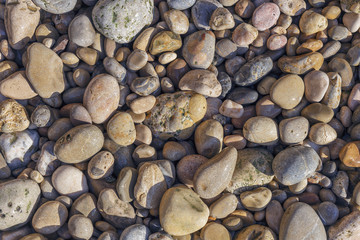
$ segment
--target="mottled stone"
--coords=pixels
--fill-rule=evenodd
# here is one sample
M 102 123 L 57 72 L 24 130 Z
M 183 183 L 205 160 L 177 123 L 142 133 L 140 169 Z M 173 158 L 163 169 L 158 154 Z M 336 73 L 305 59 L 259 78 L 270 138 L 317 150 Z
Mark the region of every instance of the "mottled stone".
M 208 70 L 196 69 L 198 70 L 192 70 L 187 73 L 180 79 L 179 86 L 180 89 L 185 91 L 186 90 L 190 90 L 203 95 L 207 97 L 219 97 L 222 91 L 222 88 L 220 83 L 217 79 L 216 75 L 212 72 Z
M 175 51 L 181 48 L 182 44 L 181 36 L 171 31 L 162 31 L 154 36 L 149 47 L 149 50 L 151 54 L 156 55 L 160 54 L 164 52 L 168 52 Z
M 0 104 L 0 131 L 2 132 L 9 133 L 21 131 L 27 129 L 30 123 L 26 109 L 20 104 L 14 100 L 10 99 L 9 99 L 2 101 Z
M 297 74 L 299 75 L 303 74 L 312 69 L 319 70 L 323 64 L 324 60 L 323 56 L 319 53 L 317 52 L 313 52 L 315 53 L 311 53 L 295 56 L 285 56 L 281 57 L 278 61 L 278 66 L 281 70 L 282 72 L 287 73 Z
M 202 30 L 202 29 L 206 30 L 210 30 L 209 21 L 213 12 L 214 11 L 218 8 L 223 6 L 217 1 L 215 0 L 198 0 L 196 2 L 191 9 L 191 15 L 196 28 Z
M 328 22 L 326 18 L 322 15 L 312 10 L 306 10 L 302 15 L 299 22 L 300 31 L 308 35 L 313 34 L 326 29 L 328 25 Z
M 260 31 L 264 31 L 270 28 L 275 25 L 280 15 L 280 10 L 278 6 L 274 3 L 267 2 L 269 3 L 264 3 L 255 9 L 252 16 L 252 25 L 258 29 Z
M 305 89 L 303 80 L 297 75 L 293 74 L 289 74 L 282 77 L 275 82 L 272 86 L 270 92 L 270 96 L 272 101 L 284 109 L 291 109 L 297 106 L 300 102 L 304 94 L 304 89 Z

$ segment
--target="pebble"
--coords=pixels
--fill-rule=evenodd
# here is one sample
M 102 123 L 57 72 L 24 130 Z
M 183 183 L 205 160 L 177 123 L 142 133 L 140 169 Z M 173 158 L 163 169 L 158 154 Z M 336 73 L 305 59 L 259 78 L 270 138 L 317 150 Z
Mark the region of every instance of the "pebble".
M 61 226 L 64 225 L 67 219 L 68 215 L 68 211 L 66 207 L 61 203 L 57 201 L 48 201 L 40 206 L 35 213 L 33 218 L 32 221 L 32 225 L 36 232 L 43 234 L 51 234 L 55 232 L 60 229 Z
M 35 181 L 31 180 L 21 180 L 17 179 L 8 181 L 0 183 L 0 207 L 1 211 L 0 216 L 3 219 L 0 223 L 0 231 L 6 231 L 18 228 L 28 223 L 31 219 L 34 212 L 36 211 L 40 198 L 41 191 L 38 185 Z
M 163 157 L 171 161 L 177 161 L 181 159 L 187 155 L 187 152 L 183 145 L 181 143 L 173 141 L 169 141 L 165 143 L 163 149 Z
M 300 30 L 305 34 L 309 35 L 312 34 L 325 30 L 328 26 L 328 20 L 322 15 L 312 10 L 306 10 L 301 16 L 299 23 Z
M 54 148 L 54 152 L 58 159 L 63 162 L 68 163 L 79 163 L 84 161 L 88 159 L 100 151 L 104 143 L 104 137 L 100 129 L 94 125 L 88 124 L 84 124 L 73 128 L 67 132 L 61 137 L 56 141 Z M 91 141 L 88 140 L 91 139 Z
M 228 99 L 224 101 L 219 109 L 219 112 L 223 115 L 227 117 L 234 118 L 239 118 L 243 115 L 244 111 L 243 107 L 242 105 Z
M 116 143 L 121 146 L 126 146 L 130 145 L 135 142 L 136 136 L 136 132 L 134 123 L 132 119 L 131 115 L 125 112 L 120 112 L 116 114 L 109 120 L 109 121 L 107 125 L 107 132 L 110 138 L 111 139 Z
M 257 187 L 265 185 L 271 182 L 274 176 L 271 165 L 273 160 L 273 156 L 270 152 L 263 148 L 246 148 L 238 151 L 238 156 L 236 166 L 231 180 L 226 189 L 228 191 L 232 193 L 237 194 L 244 191 L 253 189 Z
M 234 17 L 233 16 L 228 9 L 224 8 L 217 8 L 212 14 L 210 19 L 210 23 L 209 24 L 211 29 L 216 30 L 221 30 L 232 29 L 235 25 Z
M 222 196 L 217 200 L 211 204 L 209 208 L 210 212 L 210 216 L 218 219 L 222 219 L 227 217 L 229 215 L 236 210 L 238 204 L 238 200 L 236 196 L 233 194 L 227 193 Z
M 116 228 L 121 228 L 123 229 L 136 223 L 136 217 L 134 209 L 131 204 L 123 201 L 119 199 L 116 193 L 113 189 L 105 188 L 100 193 L 98 197 L 97 206 L 98 209 L 103 218 L 109 223 Z
M 40 19 L 40 8 L 36 6 L 33 2 L 29 2 L 25 0 L 19 1 L 9 1 L 7 5 L 5 6 L 6 16 L 4 20 L 6 31 L 8 35 L 8 40 L 11 47 L 16 50 L 19 50 L 25 47 L 26 45 L 34 35 L 36 28 L 39 23 Z M 16 4 L 10 4 L 12 3 L 18 3 Z
M 205 226 L 201 231 L 200 234 L 201 239 L 212 240 L 218 239 L 229 240 L 231 239 L 231 236 L 228 230 L 222 225 L 218 223 L 213 222 L 206 225 Z
M 257 7 L 253 13 L 252 18 L 252 25 L 258 29 L 260 31 L 264 31 L 270 28 L 275 25 L 280 15 L 280 10 L 278 6 L 274 3 L 267 2 Z
M 175 9 L 171 10 L 170 10 L 164 13 L 164 19 L 171 31 L 175 33 L 176 34 L 185 34 L 188 32 L 189 26 L 189 21 L 187 17 L 182 11 Z
M 274 0 L 274 3 L 277 4 L 280 9 L 281 12 L 289 16 L 296 16 L 300 15 L 305 11 L 306 7 L 306 2 L 303 0 Z
M 32 43 L 27 49 L 27 54 L 26 75 L 31 85 L 40 97 L 47 98 L 53 97 L 54 95 L 62 93 L 65 89 L 65 83 L 63 71 L 63 63 L 60 57 L 54 52 L 42 44 L 40 43 Z M 39 69 L 43 69 L 40 72 Z
M 281 220 L 279 235 L 279 240 L 286 239 L 304 239 L 309 238 L 325 240 L 327 238 L 325 229 L 320 219 L 316 213 L 308 204 L 298 202 L 290 205 L 286 210 Z
M 107 74 L 100 74 L 93 78 L 90 82 L 86 88 L 83 99 L 84 106 L 88 111 L 94 123 L 102 123 L 109 118 L 110 115 L 117 109 L 120 98 L 120 91 L 119 86 L 115 78 Z
M 247 239 L 251 239 L 253 236 L 255 232 L 260 239 L 276 240 L 277 238 L 276 234 L 269 228 L 265 226 L 261 225 L 254 224 L 245 228 L 238 233 L 235 239 L 236 240 Z
M 11 99 L 3 100 L 0 104 L 0 131 L 6 133 L 10 133 L 15 132 L 22 131 L 28 128 L 30 123 L 26 109 L 20 104 L 16 101 Z
M 329 63 L 328 65 L 331 71 L 336 72 L 340 75 L 341 79 L 341 87 L 344 89 L 348 89 L 353 86 L 352 77 L 353 79 L 353 73 L 350 65 L 345 59 L 337 57 L 334 57 Z M 350 105 L 349 106 L 351 109 Z
M 335 223 L 339 216 L 339 211 L 337 207 L 334 203 L 326 201 L 324 201 L 318 206 L 317 213 L 318 213 L 320 218 L 325 226 L 333 225 Z
M 171 31 L 163 31 L 158 33 L 153 37 L 153 38 L 149 47 L 149 51 L 152 55 L 156 55 L 160 54 L 164 52 L 168 52 L 175 51 L 181 48 L 182 46 L 182 40 L 180 35 L 175 33 Z
M 289 186 L 300 182 L 304 179 L 312 175 L 315 171 L 320 161 L 320 158 L 317 153 L 313 149 L 309 147 L 299 146 L 293 146 L 295 147 L 290 147 L 282 151 L 276 155 L 272 163 L 272 168 L 276 177 L 280 183 Z
M 206 112 L 207 105 L 205 97 L 199 94 L 183 91 L 172 94 L 163 94 L 157 97 L 157 101 L 155 105 L 147 115 L 147 117 L 144 122 L 151 130 L 154 136 L 165 140 L 171 137 L 174 137 L 178 139 L 186 139 L 190 137 L 194 130 L 195 124 L 203 118 Z M 180 117 L 179 112 L 185 115 Z M 188 121 L 182 121 L 185 117 Z
M 71 236 L 75 239 L 90 239 L 93 233 L 93 226 L 91 220 L 88 218 L 79 214 L 77 214 L 69 218 L 68 225 L 68 229 Z
M 276 123 L 273 119 L 267 117 L 261 116 L 256 116 L 258 117 L 253 117 L 247 120 L 244 125 L 243 130 L 243 134 L 244 136 L 248 141 L 264 145 L 273 143 L 274 142 L 278 140 L 278 127 Z
M 331 189 L 336 196 L 340 198 L 346 198 L 348 194 L 347 192 L 348 190 L 349 182 L 349 178 L 346 172 L 342 171 L 339 171 L 336 176 L 333 180 L 333 184 L 331 188 Z
M 140 224 L 135 224 L 133 225 L 128 227 L 124 229 L 120 236 L 120 240 L 130 240 L 134 239 L 141 240 L 147 240 L 149 236 L 151 233 L 149 229 L 149 228 L 144 225 Z
M 287 39 L 285 35 L 274 34 L 269 37 L 267 41 L 267 45 L 268 49 L 274 51 L 279 50 L 285 47 L 287 43 Z
M 134 187 L 134 196 L 138 204 L 143 207 L 149 209 L 158 208 L 162 196 L 167 189 L 167 185 L 164 177 L 159 167 L 155 163 L 146 162 L 140 166 L 138 173 L 137 181 Z
M 222 88 L 220 83 L 217 79 L 216 75 L 212 72 L 208 70 L 196 69 L 197 70 L 192 70 L 185 74 L 180 80 L 179 84 L 179 88 L 184 91 L 189 90 L 190 90 L 203 95 L 207 97 L 219 97 L 222 91 Z
M 337 240 L 344 239 L 344 238 L 354 240 L 352 239 L 357 239 L 360 235 L 359 223 L 360 219 L 360 212 L 358 211 L 354 211 L 342 218 L 334 225 L 329 228 L 327 234 L 328 232 L 329 239 L 333 240 Z
M 310 102 L 320 102 L 323 98 L 329 86 L 329 78 L 327 74 L 321 71 L 314 70 L 305 75 L 304 79 L 305 89 L 305 95 L 306 99 Z
M 112 174 L 114 165 L 114 158 L 112 154 L 110 152 L 106 151 L 102 151 L 98 153 L 93 157 L 92 157 L 88 164 L 87 172 L 89 176 L 93 179 L 97 179 L 109 177 Z
M 301 115 L 309 120 L 310 123 L 314 123 L 318 122 L 329 123 L 333 117 L 334 113 L 332 109 L 329 107 L 323 104 L 319 103 L 313 103 L 303 108 L 302 112 L 301 110 Z
M 300 102 L 304 94 L 304 83 L 302 79 L 298 76 L 294 74 L 289 74 L 282 77 L 275 82 L 272 86 L 270 92 L 270 96 L 272 100 L 273 101 L 282 108 L 285 109 L 291 109 L 298 105 Z
M 346 12 L 343 16 L 342 21 L 343 19 L 343 24 L 348 28 L 350 32 L 355 33 L 360 27 L 360 15 L 353 12 Z
M 309 139 L 313 142 L 318 145 L 326 145 L 332 142 L 337 138 L 337 134 L 334 128 L 332 128 L 329 124 L 323 123 L 317 123 L 313 125 L 312 125 L 309 132 Z
M 231 100 L 239 104 L 245 105 L 249 104 L 254 103 L 257 101 L 259 95 L 258 92 L 250 88 L 241 87 L 237 87 L 232 90 L 231 90 L 227 96 L 227 99 Z
M 271 200 L 267 206 L 266 209 L 266 222 L 271 229 L 277 234 L 279 233 L 280 225 L 282 217 L 284 213 L 283 207 L 282 206 L 280 202 L 276 200 Z
M 211 119 L 203 122 L 197 127 L 194 136 L 196 149 L 199 154 L 207 158 L 211 158 L 213 157 L 220 152 L 222 148 L 222 144 L 224 135 L 224 131 L 222 126 L 218 121 Z
M 300 46 L 296 48 L 296 53 L 299 54 L 303 54 L 313 52 L 315 52 L 323 48 L 323 42 L 320 40 L 310 39 L 308 40 L 300 45 Z M 324 59 L 325 57 L 323 53 Z
M 197 231 L 204 227 L 207 222 L 209 215 L 209 210 L 205 203 L 201 199 L 195 192 L 190 189 L 183 186 L 177 186 L 167 190 L 164 194 L 161 200 L 159 211 L 159 217 L 161 225 L 167 233 L 177 236 L 183 236 Z
M 309 53 L 301 55 L 295 56 L 282 56 L 278 61 L 278 66 L 282 72 L 287 73 L 296 74 L 300 75 L 305 73 L 312 69 L 319 70 L 323 64 L 324 60 L 323 56 L 320 53 L 316 52 L 312 52 L 314 53 Z
M 296 116 L 298 117 L 289 118 L 281 120 L 279 124 L 279 133 L 281 141 L 286 144 L 293 144 L 302 142 L 307 137 L 309 130 L 309 121 L 305 118 L 301 116 Z
M 134 40 L 136 36 L 143 28 L 151 23 L 153 19 L 153 13 L 154 5 L 153 1 L 139 0 L 132 1 L 120 0 L 116 1 L 108 0 L 103 0 L 97 2 L 92 11 L 92 18 L 96 29 L 106 37 L 113 40 L 118 43 L 128 43 Z
M 57 192 L 61 194 L 61 195 L 65 195 L 73 199 L 75 199 L 81 195 L 82 194 L 88 192 L 88 186 L 85 175 L 84 175 L 82 171 L 81 171 L 75 167 L 70 165 L 62 165 L 55 170 L 51 178 L 52 183 Z
M 240 199 L 243 206 L 247 209 L 251 211 L 260 211 L 266 208 L 267 204 L 270 202 L 272 195 L 271 191 L 267 188 L 263 187 L 260 187 L 253 190 L 244 192 L 240 194 Z
M 184 45 L 182 49 L 182 54 L 185 60 L 189 65 L 189 66 L 193 68 L 208 69 L 212 62 L 214 58 L 215 50 L 215 41 L 216 43 L 215 35 L 210 31 L 202 30 L 193 33 L 185 38 Z M 197 1 L 200 2 L 202 1 Z
M 94 29 L 90 20 L 86 15 L 79 15 L 72 20 L 69 26 L 69 28 L 68 32 L 70 40 L 76 44 L 81 47 L 87 47 L 93 44 L 95 40 L 95 29 Z
M 232 37 L 232 41 L 236 44 L 240 46 L 247 46 L 254 42 L 258 35 L 259 34 L 257 29 L 253 26 L 249 24 L 245 23 L 241 23 L 241 24 L 237 26 L 233 32 Z
M 252 15 L 255 9 L 255 6 L 253 2 L 249 0 L 241 0 L 237 2 L 235 6 L 235 10 L 236 14 L 240 16 L 242 18 L 250 18 Z

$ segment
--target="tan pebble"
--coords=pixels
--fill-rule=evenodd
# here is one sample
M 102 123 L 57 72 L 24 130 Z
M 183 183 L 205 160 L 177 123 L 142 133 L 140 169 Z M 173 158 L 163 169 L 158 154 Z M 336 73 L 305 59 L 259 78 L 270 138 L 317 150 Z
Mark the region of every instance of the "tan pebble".
M 83 61 L 89 65 L 92 66 L 96 64 L 99 58 L 99 52 L 94 49 L 90 48 L 86 48 L 80 47 L 81 48 L 77 48 L 76 53 L 77 56 Z
M 269 95 L 267 95 L 257 101 L 256 106 L 256 114 L 259 116 L 264 116 L 272 118 L 274 118 L 276 117 L 281 113 L 282 109 L 272 101 Z
M 130 114 L 124 112 L 120 112 L 116 114 L 109 120 L 109 121 L 107 125 L 107 132 L 109 136 L 113 141 L 122 146 L 126 146 L 130 145 L 135 141 L 136 137 L 136 132 L 134 123 Z
M 222 104 L 219 109 L 219 112 L 223 115 L 227 117 L 234 118 L 240 118 L 244 112 L 242 105 L 228 99 L 226 99 Z
M 215 240 L 219 239 L 226 240 L 230 240 L 231 238 L 229 231 L 222 225 L 218 223 L 213 222 L 206 225 L 205 226 L 201 231 L 200 235 L 201 239 L 208 240 Z
M 238 150 L 245 148 L 247 142 L 245 138 L 243 136 L 239 135 L 227 135 L 226 137 L 225 135 L 224 142 L 225 146 L 232 146 L 236 148 Z

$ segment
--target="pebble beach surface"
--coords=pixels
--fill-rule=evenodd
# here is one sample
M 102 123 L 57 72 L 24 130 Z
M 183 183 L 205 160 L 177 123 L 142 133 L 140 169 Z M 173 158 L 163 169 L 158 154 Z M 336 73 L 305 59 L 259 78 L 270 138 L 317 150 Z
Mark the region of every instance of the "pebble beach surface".
M 218 240 L 360 240 L 360 0 L 0 0 L 0 240 Z

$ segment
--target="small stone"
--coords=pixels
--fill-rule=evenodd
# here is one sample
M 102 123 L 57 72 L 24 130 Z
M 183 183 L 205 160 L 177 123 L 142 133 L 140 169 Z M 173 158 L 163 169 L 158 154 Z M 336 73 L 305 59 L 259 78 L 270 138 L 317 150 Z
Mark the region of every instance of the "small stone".
M 197 70 L 192 70 L 187 73 L 180 79 L 179 86 L 180 89 L 185 91 L 186 90 L 190 90 L 208 97 L 219 97 L 222 91 L 222 88 L 220 83 L 217 79 L 216 75 L 212 72 L 208 70 L 196 69 Z
M 57 192 L 58 192 L 62 195 L 65 195 L 70 197 L 74 199 L 78 197 L 82 194 L 86 192 L 88 192 L 88 186 L 85 175 L 80 170 L 73 166 L 69 165 L 63 165 L 56 169 L 53 174 L 51 179 L 53 185 Z
M 346 172 L 342 171 L 339 171 L 333 181 L 333 184 L 331 189 L 336 196 L 340 198 L 346 198 L 348 194 L 347 192 L 349 184 L 349 178 Z
M 290 118 L 289 118 L 281 120 L 279 124 L 279 128 L 280 138 L 285 144 L 293 144 L 302 142 L 307 137 L 309 130 L 309 121 L 305 118 L 301 116 Z
M 319 103 L 313 103 L 304 108 L 301 112 L 301 115 L 308 119 L 310 123 L 314 123 L 318 122 L 329 123 L 333 117 L 334 113 L 332 109 L 329 107 L 323 104 Z
M 285 35 L 274 34 L 270 36 L 267 41 L 267 45 L 268 49 L 274 51 L 279 50 L 285 47 L 287 43 L 287 39 Z
M 61 203 L 57 201 L 48 201 L 39 207 L 35 213 L 33 218 L 32 221 L 32 226 L 35 230 L 35 231 L 40 233 L 43 234 L 51 234 L 55 232 L 60 229 L 61 226 L 64 225 L 68 216 L 68 211 L 66 207 Z
M 14 100 L 10 99 L 6 100 L 5 100 L 0 103 L 0 128 L 1 132 L 8 133 L 16 132 L 21 131 L 27 129 L 30 123 L 26 109 L 24 107 Z
M 155 148 L 151 146 L 144 144 L 143 144 L 136 147 L 132 154 L 132 157 L 136 164 L 138 164 L 142 162 L 153 161 L 157 159 L 157 153 Z
M 360 105 L 360 101 L 359 97 L 360 93 L 360 84 L 356 84 L 352 89 L 348 98 L 348 104 L 347 104 L 350 109 L 354 111 L 356 108 L 356 107 Z
M 84 193 L 78 198 L 74 201 L 71 207 L 69 215 L 70 217 L 74 215 L 79 214 L 88 218 L 93 222 L 99 221 L 101 219 L 101 215 L 96 207 L 97 198 L 91 193 Z
M 235 6 L 235 13 L 241 17 L 242 18 L 250 18 L 252 15 L 255 9 L 255 6 L 253 2 L 249 0 L 241 0 L 237 2 Z
M 227 95 L 227 99 L 231 100 L 239 104 L 245 105 L 248 104 L 255 103 L 257 100 L 259 95 L 257 91 L 250 88 L 240 87 L 236 87 Z
M 104 138 L 103 134 L 99 128 L 93 125 L 89 124 L 84 124 L 73 128 L 67 132 L 61 137 L 56 141 L 54 148 L 54 152 L 58 159 L 63 162 L 68 163 L 79 163 L 87 160 L 98 152 L 103 146 L 104 142 Z
M 313 34 L 326 29 L 328 25 L 328 22 L 326 18 L 322 15 L 313 11 L 314 10 L 306 10 L 302 15 L 299 22 L 300 31 L 308 35 Z
M 0 79 L 2 80 L 8 77 L 12 74 L 16 72 L 18 69 L 19 68 L 15 62 L 6 60 L 7 61 L 4 61 L 0 62 Z
M 296 54 L 303 54 L 308 53 L 315 52 L 323 48 L 323 43 L 321 40 L 311 39 L 310 39 L 300 45 L 296 50 Z M 324 57 L 325 59 L 325 56 Z
M 339 153 L 339 157 L 343 164 L 344 163 L 346 166 L 351 167 L 359 167 L 360 165 L 360 154 L 358 146 L 360 146 L 359 143 L 360 142 L 351 142 L 349 143 L 348 143 L 344 146 L 341 149 Z
M 134 187 L 134 196 L 138 204 L 143 207 L 149 209 L 158 208 L 162 197 L 164 193 L 167 189 L 167 185 L 164 177 L 159 167 L 155 164 L 147 162 L 140 166 L 137 181 Z
M 320 219 L 321 219 L 325 226 L 333 225 L 335 223 L 339 216 L 339 211 L 337 207 L 334 203 L 325 201 L 326 202 L 322 202 L 318 207 L 317 211 L 319 215 Z
M 177 236 L 181 236 L 185 235 L 190 234 L 199 230 L 204 227 L 208 219 L 209 214 L 209 210 L 205 203 L 201 199 L 195 192 L 190 189 L 183 186 L 178 186 L 169 189 L 166 191 L 161 200 L 159 212 L 159 216 L 161 225 L 167 233 Z
M 360 27 L 360 15 L 352 12 L 346 12 L 343 16 L 342 20 L 344 25 L 348 28 L 350 32 L 355 33 Z
M 10 44 L 13 49 L 18 50 L 23 49 L 33 36 L 38 25 L 40 20 L 40 8 L 36 6 L 33 2 L 29 2 L 25 0 L 19 1 L 9 0 L 6 5 L 5 10 L 6 14 L 4 20 L 6 31 L 8 36 L 8 40 Z
M 315 70 L 305 75 L 304 79 L 305 89 L 305 95 L 306 99 L 310 102 L 320 102 L 324 96 L 328 88 L 329 84 L 329 78 L 327 74 L 321 71 L 319 71 Z
M 14 99 L 18 99 L 21 100 L 26 99 L 30 99 L 38 95 L 34 92 L 27 79 L 25 73 L 25 71 L 19 71 L 12 74 L 0 82 L 0 93 L 6 97 Z
M 75 0 L 63 0 L 59 1 L 51 0 L 47 0 L 43 1 L 39 0 L 34 0 L 34 3 L 42 9 L 46 11 L 47 12 L 54 14 L 61 14 L 69 12 L 75 8 L 76 2 Z
M 116 184 L 116 191 L 118 195 L 120 200 L 126 202 L 130 202 L 134 199 L 134 195 L 133 190 L 137 180 L 138 175 L 137 170 L 131 167 L 124 167 L 120 172 L 117 179 Z
M 148 60 L 148 56 L 146 52 L 142 50 L 138 49 L 136 49 L 132 52 L 131 52 L 127 59 L 126 65 L 128 69 L 132 70 L 133 71 L 137 71 L 144 67 L 146 64 Z
M 135 224 L 133 225 L 128 227 L 123 230 L 125 231 L 122 232 L 119 240 L 131 240 L 135 239 L 140 240 L 148 240 L 149 236 L 151 233 L 151 232 L 147 226 L 140 224 Z
M 336 224 L 331 226 L 328 230 L 328 232 L 329 240 L 339 240 L 343 239 L 354 240 L 360 237 L 360 230 L 359 226 L 360 222 L 360 212 L 358 211 L 354 211 L 339 220 Z
M 0 214 L 1 219 L 0 224 L 0 231 L 6 231 L 19 228 L 24 225 L 28 223 L 31 219 L 34 212 L 36 211 L 38 202 L 39 202 L 41 193 L 40 189 L 38 185 L 35 181 L 31 180 L 23 180 L 18 179 L 14 180 L 10 180 L 0 183 L 0 209 L 2 210 Z
M 230 181 L 235 168 L 237 157 L 237 152 L 235 148 L 231 147 L 227 147 L 219 153 L 198 168 L 194 176 L 194 188 L 197 193 L 203 198 L 207 199 L 215 197 L 219 194 L 226 188 Z M 219 177 L 221 176 L 227 176 L 225 177 Z
M 124 112 L 120 112 L 116 114 L 109 120 L 109 121 L 107 125 L 107 132 L 110 138 L 111 139 L 119 145 L 122 146 L 126 146 L 130 145 L 135 142 L 136 136 L 135 126 L 130 114 Z
M 304 179 L 312 175 L 315 171 L 320 161 L 320 157 L 318 155 L 315 150 L 309 147 L 299 146 L 295 146 L 287 148 L 276 155 L 272 163 L 272 167 L 276 177 L 280 183 L 288 186 L 293 185 L 300 182 Z
M 162 31 L 154 36 L 152 40 L 150 45 L 149 50 L 152 55 L 156 55 L 160 54 L 164 52 L 175 51 L 181 48 L 182 46 L 182 42 L 181 37 L 180 35 L 170 31 Z
M 241 46 L 247 46 L 254 42 L 255 40 L 258 36 L 258 31 L 256 28 L 249 24 L 245 23 L 241 23 L 241 24 L 237 26 L 233 32 L 232 37 L 232 41 L 238 45 Z
M 119 199 L 116 193 L 113 189 L 106 188 L 101 191 L 98 198 L 97 207 L 99 211 L 105 220 L 116 228 L 121 228 L 123 229 L 134 224 L 136 216 L 134 209 L 130 203 L 127 203 Z
M 341 77 L 338 73 L 332 72 L 327 73 L 327 74 L 329 78 L 329 86 L 323 98 L 322 103 L 329 107 L 333 109 L 335 109 L 339 106 L 341 97 L 341 89 L 342 81 Z
M 172 10 L 170 10 L 164 13 L 164 19 L 172 32 L 173 32 L 176 34 L 185 34 L 188 32 L 189 26 L 189 20 L 185 14 L 182 11 L 174 9 Z
M 27 49 L 27 54 L 26 75 L 32 86 L 39 95 L 44 98 L 49 98 L 54 96 L 63 92 L 65 88 L 65 83 L 63 69 L 63 63 L 60 57 L 54 52 L 41 43 L 32 43 Z
M 274 3 L 278 5 L 280 9 L 281 12 L 289 16 L 297 16 L 303 13 L 306 9 L 306 2 L 303 0 L 274 0 Z
M 316 52 L 312 52 L 314 53 L 310 53 L 296 56 L 285 56 L 281 57 L 278 61 L 278 66 L 281 70 L 282 72 L 287 73 L 297 74 L 299 75 L 303 74 L 312 69 L 319 70 L 323 64 L 324 60 L 323 56 L 320 53 Z
M 240 67 L 239 71 L 234 75 L 234 80 L 236 85 L 241 86 L 249 86 L 253 85 L 259 81 L 271 71 L 273 67 L 273 62 L 270 57 L 264 55 L 260 55 L 252 59 Z
M 112 174 L 114 166 L 114 158 L 113 156 L 110 152 L 106 151 L 102 151 L 98 153 L 89 161 L 87 171 L 88 175 L 93 179 L 97 179 L 109 177 Z
M 185 156 L 187 155 L 186 149 L 184 147 L 181 143 L 173 141 L 169 141 L 167 142 L 166 142 L 163 148 L 163 154 L 164 158 L 169 160 L 172 161 L 177 161 L 181 159 Z
M 266 2 L 268 3 L 264 3 L 255 9 L 252 16 L 252 22 L 253 26 L 257 28 L 260 31 L 264 31 L 270 28 L 275 25 L 280 15 L 280 10 L 278 6 L 274 3 Z
M 218 121 L 211 119 L 203 122 L 198 126 L 195 132 L 194 136 L 195 142 L 195 146 L 198 153 L 208 158 L 212 158 L 213 157 L 220 152 L 222 148 L 223 136 L 223 127 Z
M 276 200 L 271 200 L 267 206 L 266 209 L 266 222 L 269 227 L 276 233 L 278 234 L 279 232 L 280 227 L 281 219 L 284 213 L 283 207 L 282 206 L 280 202 Z
M 346 27 L 342 26 L 334 26 L 330 28 L 327 31 L 328 34 L 331 39 L 339 41 L 346 41 L 346 39 L 348 39 L 352 37 L 352 34 Z
M 290 74 L 282 77 L 275 82 L 272 86 L 270 92 L 270 96 L 273 101 L 282 108 L 285 109 L 291 109 L 298 105 L 300 102 L 303 96 L 304 92 L 304 83 L 302 79 L 298 76 L 294 74 Z
M 337 134 L 334 128 L 332 128 L 329 124 L 323 123 L 317 123 L 313 125 L 312 125 L 309 132 L 309 139 L 313 142 L 318 145 L 325 145 L 329 144 L 334 141 L 337 137 Z
M 298 202 L 294 203 L 287 208 L 282 218 L 280 227 L 279 236 L 279 240 L 292 239 L 297 240 L 304 239 L 305 236 L 310 239 L 327 240 L 325 229 L 321 221 L 316 213 L 313 208 L 304 203 Z
M 234 17 L 232 15 L 228 9 L 224 8 L 217 8 L 212 14 L 210 19 L 210 23 L 209 24 L 211 29 L 216 30 L 221 30 L 232 29 L 235 25 Z
M 266 145 L 278 140 L 278 127 L 276 123 L 273 119 L 267 117 L 261 116 L 256 116 L 258 117 L 253 117 L 247 120 L 244 125 L 243 130 L 243 134 L 245 138 L 249 141 L 260 144 Z
M 157 76 L 150 76 L 148 77 L 138 77 L 133 80 L 130 85 L 130 89 L 135 93 L 141 96 L 147 96 L 155 92 L 160 86 L 160 82 Z
M 190 67 L 195 68 L 208 69 L 212 62 L 214 58 L 215 48 L 216 39 L 214 34 L 210 31 L 201 30 L 193 33 L 185 38 L 184 43 L 182 50 L 182 54 L 185 60 L 189 65 Z
M 271 191 L 267 188 L 263 187 L 260 187 L 253 190 L 244 192 L 240 194 L 240 199 L 243 206 L 247 209 L 251 211 L 260 211 L 266 208 L 267 204 L 270 202 L 272 195 Z
M 68 34 L 71 41 L 81 47 L 87 47 L 93 44 L 95 40 L 95 29 L 94 29 L 90 20 L 86 15 L 79 15 L 72 20 L 69 26 Z
M 134 40 L 135 37 L 145 26 L 150 25 L 153 19 L 153 13 L 154 5 L 153 1 L 139 0 L 132 1 L 120 0 L 115 1 L 109 0 L 103 0 L 97 2 L 92 11 L 92 17 L 95 28 L 107 38 L 114 40 L 118 43 L 128 43 Z
M 83 61 L 87 64 L 91 66 L 94 66 L 97 62 L 99 58 L 99 52 L 96 50 L 91 48 L 85 47 L 80 47 L 76 49 L 76 53 L 77 57 Z

